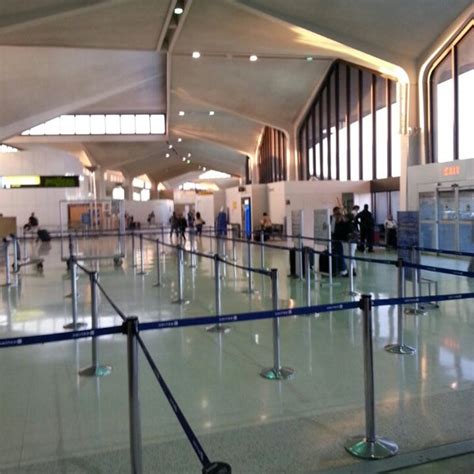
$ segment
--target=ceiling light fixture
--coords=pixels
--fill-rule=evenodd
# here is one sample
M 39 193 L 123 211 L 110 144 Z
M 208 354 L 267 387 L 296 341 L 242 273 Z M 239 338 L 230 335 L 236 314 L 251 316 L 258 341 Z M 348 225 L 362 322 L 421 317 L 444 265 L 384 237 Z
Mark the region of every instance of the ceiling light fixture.
M 258 59 L 257 55 L 254 54 L 250 56 L 249 59 L 252 62 L 254 62 L 258 60 Z
M 177 140 L 179 143 L 182 142 L 182 138 L 178 138 Z
M 191 162 L 191 160 L 187 160 L 187 164 L 190 164 Z
M 192 58 L 196 59 L 200 58 L 201 55 L 199 51 L 194 51 L 192 54 Z
M 173 149 L 173 145 L 172 144 L 168 144 L 168 147 L 170 150 Z
M 167 152 L 165 156 L 167 157 L 165 158 L 168 158 L 170 157 L 170 154 L 168 153 Z
M 306 59 L 306 61 L 310 62 L 313 61 L 314 58 L 311 56 L 307 56 Z
M 177 7 L 174 9 L 174 13 L 177 15 L 181 15 L 184 11 L 183 8 L 179 7 Z
M 186 161 L 186 157 L 182 157 L 182 161 L 185 162 Z
M 205 167 L 201 168 L 204 170 L 202 171 L 206 171 L 207 168 Z
M 191 153 L 189 153 L 187 154 L 188 158 L 191 157 Z
M 179 116 L 184 116 L 185 114 L 185 112 L 183 111 L 179 111 Z
M 215 114 L 215 113 L 212 109 L 210 112 L 209 110 L 209 115 L 212 116 L 216 115 Z

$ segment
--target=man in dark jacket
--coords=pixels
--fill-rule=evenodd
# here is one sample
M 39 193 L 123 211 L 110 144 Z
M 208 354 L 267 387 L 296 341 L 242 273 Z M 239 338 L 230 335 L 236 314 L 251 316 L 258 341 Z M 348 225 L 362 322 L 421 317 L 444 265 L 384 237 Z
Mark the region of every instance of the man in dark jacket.
M 369 208 L 368 204 L 365 204 L 363 211 L 356 215 L 356 220 L 359 226 L 360 232 L 360 238 L 362 246 L 367 244 L 368 252 L 373 252 L 374 230 L 374 219 L 372 213 L 368 210 Z

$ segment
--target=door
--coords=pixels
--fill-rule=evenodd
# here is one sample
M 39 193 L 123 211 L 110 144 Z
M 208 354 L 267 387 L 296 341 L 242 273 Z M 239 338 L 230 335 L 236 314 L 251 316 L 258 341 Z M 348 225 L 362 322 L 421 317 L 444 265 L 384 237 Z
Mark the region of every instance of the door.
M 246 239 L 251 239 L 252 233 L 252 226 L 251 203 L 251 198 L 241 198 L 242 208 L 242 218 L 244 235 Z

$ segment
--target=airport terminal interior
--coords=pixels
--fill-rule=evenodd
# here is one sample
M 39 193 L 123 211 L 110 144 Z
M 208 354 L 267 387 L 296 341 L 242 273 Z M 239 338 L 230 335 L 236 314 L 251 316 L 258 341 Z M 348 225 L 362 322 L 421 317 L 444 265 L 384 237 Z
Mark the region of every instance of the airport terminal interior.
M 0 369 L 0 473 L 204 473 L 209 474 L 312 473 L 474 473 L 474 8 L 472 0 L 357 0 L 1 0 L 0 5 Z

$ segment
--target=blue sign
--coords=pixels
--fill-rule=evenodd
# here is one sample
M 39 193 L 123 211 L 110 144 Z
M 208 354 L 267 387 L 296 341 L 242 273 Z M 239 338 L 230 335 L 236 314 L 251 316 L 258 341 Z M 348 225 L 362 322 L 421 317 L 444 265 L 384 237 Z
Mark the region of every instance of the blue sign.
M 403 261 L 415 264 L 419 264 L 419 252 L 417 251 L 413 252 L 411 248 L 419 246 L 419 211 L 399 211 L 397 215 L 398 225 L 397 233 L 398 245 L 398 257 L 403 259 Z M 405 275 L 407 279 L 411 279 L 413 268 L 405 268 Z

